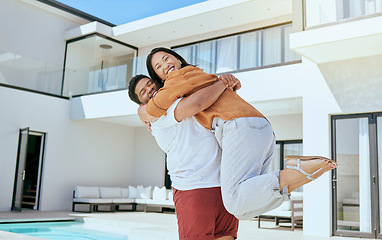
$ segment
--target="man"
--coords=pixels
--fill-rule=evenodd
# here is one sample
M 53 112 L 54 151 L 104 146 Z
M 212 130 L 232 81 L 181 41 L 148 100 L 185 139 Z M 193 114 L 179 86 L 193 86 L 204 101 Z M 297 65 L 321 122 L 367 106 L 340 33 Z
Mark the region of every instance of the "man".
M 152 134 L 163 151 L 167 152 L 167 166 L 172 182 L 175 207 L 177 214 L 179 239 L 216 239 L 225 240 L 237 238 L 238 221 L 235 217 L 227 212 L 223 205 L 220 187 L 220 169 L 221 151 L 212 132 L 201 126 L 192 116 L 197 113 L 207 108 L 215 102 L 227 87 L 233 88 L 239 84 L 238 80 L 231 75 L 223 75 L 214 83 L 185 98 L 177 100 L 167 111 L 167 115 L 162 117 L 151 123 Z M 129 86 L 129 95 L 132 100 L 140 105 L 145 104 L 156 94 L 158 87 L 148 76 L 138 75 L 131 79 Z

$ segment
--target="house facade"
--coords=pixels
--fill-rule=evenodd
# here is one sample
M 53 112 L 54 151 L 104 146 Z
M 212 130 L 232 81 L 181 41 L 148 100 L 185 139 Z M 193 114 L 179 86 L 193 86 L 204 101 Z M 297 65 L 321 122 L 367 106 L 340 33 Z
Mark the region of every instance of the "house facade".
M 73 190 L 76 185 L 120 186 L 139 185 L 162 186 L 166 184 L 165 155 L 136 114 L 137 105 L 128 99 L 126 87 L 131 77 L 139 73 L 147 74 L 144 60 L 152 48 L 160 46 L 174 49 L 189 62 L 215 74 L 232 73 L 243 83 L 238 94 L 262 112 L 271 122 L 277 138 L 277 155 L 271 168 L 283 169 L 283 156 L 289 154 L 322 155 L 338 161 L 339 168 L 303 187 L 304 203 L 304 234 L 319 236 L 358 236 L 374 238 L 381 238 L 380 175 L 382 124 L 382 67 L 382 0 L 331 1 L 295 0 L 211 0 L 151 17 L 117 26 L 52 0 L 3 0 L 0 4 L 1 21 L 0 56 L 0 139 L 1 153 L 0 211 L 29 207 L 37 211 L 70 210 Z

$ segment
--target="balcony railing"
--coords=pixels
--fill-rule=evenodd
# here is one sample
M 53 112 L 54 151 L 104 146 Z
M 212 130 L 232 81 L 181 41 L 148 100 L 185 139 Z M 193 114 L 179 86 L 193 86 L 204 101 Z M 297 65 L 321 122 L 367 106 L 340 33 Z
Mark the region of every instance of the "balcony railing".
M 305 28 L 331 23 L 337 22 L 346 19 L 350 19 L 354 18 L 382 13 L 382 0 L 304 0 L 305 11 L 304 15 L 305 21 Z
M 12 53 L 0 51 L 0 83 L 11 85 L 66 97 L 122 89 L 126 88 L 131 77 L 139 73 L 147 74 L 145 63 L 146 56 L 137 56 L 137 49 L 126 44 L 96 34 L 79 39 L 69 41 L 67 47 L 64 72 L 62 66 L 57 66 L 41 61 L 28 58 Z M 291 24 L 279 26 L 235 35 L 175 48 L 173 49 L 184 57 L 189 63 L 200 67 L 209 73 L 221 73 L 241 70 L 300 60 L 300 56 L 289 49 L 289 34 L 291 30 Z
M 6 85 L 27 89 L 59 96 L 61 95 L 62 81 L 62 66 L 57 66 L 47 62 L 30 58 L 9 52 L 0 50 L 0 83 Z
M 63 96 L 71 96 L 102 92 L 121 89 L 125 89 L 128 82 L 135 73 L 136 65 L 137 48 L 99 34 L 93 34 L 88 36 L 68 41 L 67 46 L 64 76 Z

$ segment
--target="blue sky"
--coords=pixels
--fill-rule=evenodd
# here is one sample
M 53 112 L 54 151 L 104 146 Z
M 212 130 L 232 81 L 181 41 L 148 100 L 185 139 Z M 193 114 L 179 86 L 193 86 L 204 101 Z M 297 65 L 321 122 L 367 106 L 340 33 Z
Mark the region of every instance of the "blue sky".
M 109 22 L 114 24 L 119 25 L 169 11 L 187 6 L 206 1 L 207 0 L 59 0 L 57 1 Z

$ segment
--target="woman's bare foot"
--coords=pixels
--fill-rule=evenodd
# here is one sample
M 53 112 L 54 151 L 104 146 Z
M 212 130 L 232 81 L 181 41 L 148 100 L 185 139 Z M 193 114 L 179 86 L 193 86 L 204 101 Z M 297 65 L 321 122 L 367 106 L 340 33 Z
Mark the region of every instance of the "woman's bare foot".
M 337 166 L 331 163 L 327 163 L 327 164 L 317 171 L 311 176 L 311 178 L 316 179 L 322 175 L 326 172 L 331 170 L 337 167 Z M 312 181 L 313 180 L 311 180 L 307 178 L 302 178 L 304 179 L 298 180 L 298 181 L 288 185 L 288 193 L 290 193 L 296 189 Z
M 279 184 L 281 189 L 293 183 L 303 179 L 310 175 L 314 173 L 321 168 L 329 164 L 328 160 L 320 158 L 316 158 L 303 160 L 299 160 L 299 158 L 294 158 L 287 160 L 287 167 L 281 171 L 280 170 L 279 180 Z

